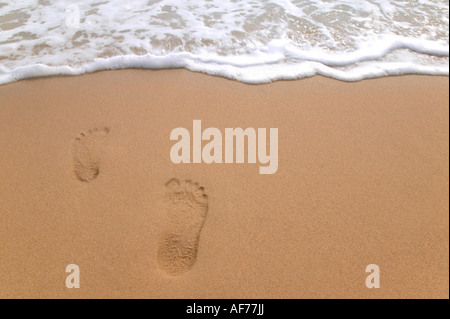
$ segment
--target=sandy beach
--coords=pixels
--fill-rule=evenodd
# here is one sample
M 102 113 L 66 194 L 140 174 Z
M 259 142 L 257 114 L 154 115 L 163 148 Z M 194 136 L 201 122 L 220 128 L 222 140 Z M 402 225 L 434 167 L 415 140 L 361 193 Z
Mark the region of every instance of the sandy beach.
M 69 77 L 54 77 L 25 80 L 0 86 L 0 298 L 449 298 L 449 78 L 437 76 L 399 76 L 348 83 L 318 76 L 307 79 L 252 85 L 184 70 L 119 70 Z M 259 175 L 259 164 L 173 163 L 169 155 L 174 142 L 169 139 L 173 128 L 182 127 L 192 132 L 193 120 L 201 120 L 202 128 L 278 128 L 278 170 L 272 175 Z M 381 285 L 380 289 L 368 289 L 365 283 L 369 263 L 380 266 Z M 71 263 L 80 267 L 80 289 L 67 289 L 65 269 Z M 174 248 L 179 246 L 183 250 L 178 259 Z

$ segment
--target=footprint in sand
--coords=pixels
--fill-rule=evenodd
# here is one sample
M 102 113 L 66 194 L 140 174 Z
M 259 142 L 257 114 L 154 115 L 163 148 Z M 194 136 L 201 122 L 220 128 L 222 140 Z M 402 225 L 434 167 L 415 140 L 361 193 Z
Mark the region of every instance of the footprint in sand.
M 110 129 L 105 127 L 101 129 L 95 128 L 80 134 L 75 140 L 73 147 L 73 152 L 74 172 L 77 179 L 83 182 L 89 182 L 95 179 L 100 174 L 100 163 L 97 150 L 102 138 L 109 134 Z
M 189 180 L 181 182 L 177 179 L 173 178 L 166 183 L 166 200 L 164 208 L 168 218 L 166 231 L 164 232 L 158 249 L 157 258 L 159 267 L 165 272 L 174 276 L 181 275 L 190 270 L 196 261 L 200 234 L 205 221 L 208 209 L 208 201 L 207 197 L 204 193 L 204 188 Z

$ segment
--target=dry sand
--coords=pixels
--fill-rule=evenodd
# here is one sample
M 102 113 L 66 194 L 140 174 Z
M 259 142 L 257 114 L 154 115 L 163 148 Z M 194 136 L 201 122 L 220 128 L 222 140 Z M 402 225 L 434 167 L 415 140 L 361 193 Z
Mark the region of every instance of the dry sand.
M 208 298 L 449 298 L 449 77 L 406 76 L 347 83 L 321 77 L 253 86 L 183 70 L 124 70 L 103 72 L 75 77 L 57 77 L 22 81 L 0 86 L 0 297 L 78 298 L 85 297 Z M 274 175 L 259 175 L 257 164 L 173 164 L 170 159 L 170 131 L 177 127 L 191 128 L 194 119 L 202 120 L 202 128 L 279 128 L 279 169 Z M 368 289 L 365 285 L 367 264 L 377 264 L 381 271 L 381 289 Z M 65 267 L 73 263 L 80 267 L 81 289 L 67 289 Z M 182 239 L 183 259 L 173 255 L 178 238 Z

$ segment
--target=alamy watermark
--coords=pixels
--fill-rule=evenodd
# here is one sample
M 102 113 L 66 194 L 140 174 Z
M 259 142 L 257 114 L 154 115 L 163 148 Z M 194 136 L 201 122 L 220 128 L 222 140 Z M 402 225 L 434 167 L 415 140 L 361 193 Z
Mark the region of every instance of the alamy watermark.
M 70 273 L 69 274 L 66 278 L 65 285 L 66 283 L 66 287 L 70 289 L 75 288 L 80 288 L 80 269 L 78 265 L 74 264 L 68 264 L 66 268 L 66 273 Z
M 366 29 L 370 30 L 378 34 L 382 33 L 385 26 L 382 21 L 381 19 L 383 15 L 383 13 L 380 8 L 377 7 L 376 9 L 374 8 L 368 8 L 369 13 L 367 17 L 365 17 L 365 21 L 363 25 Z
M 103 15 L 89 14 L 82 20 L 81 15 L 80 6 L 73 4 L 69 4 L 65 9 L 66 16 L 65 20 L 65 24 L 68 29 L 81 29 L 79 28 L 87 29 L 92 31 L 101 26 L 108 25 L 110 21 L 107 15 Z
M 244 163 L 246 152 L 247 154 L 247 163 L 254 163 L 267 164 L 264 166 L 260 165 L 259 170 L 259 174 L 274 174 L 278 168 L 278 128 L 270 128 L 269 133 L 269 143 L 267 143 L 267 132 L 266 128 L 259 128 L 256 130 L 253 128 L 225 128 L 224 138 L 220 129 L 214 128 L 206 128 L 202 133 L 201 120 L 194 120 L 192 131 L 192 144 L 190 131 L 181 127 L 173 129 L 170 135 L 170 140 L 178 142 L 173 145 L 170 151 L 170 158 L 172 162 L 176 164 L 181 163 Z M 202 141 L 208 141 L 208 143 L 202 147 Z M 191 157 L 191 144 L 192 146 L 192 160 Z M 244 151 L 247 144 L 247 152 Z
M 67 6 L 65 12 L 68 14 L 65 20 L 65 22 L 66 26 L 70 29 L 78 29 L 80 26 L 80 11 L 78 6 L 74 4 L 72 4 Z
M 365 283 L 367 288 L 371 289 L 374 288 L 380 288 L 380 269 L 378 265 L 374 264 L 368 264 L 366 268 L 366 273 L 370 273 L 367 277 Z

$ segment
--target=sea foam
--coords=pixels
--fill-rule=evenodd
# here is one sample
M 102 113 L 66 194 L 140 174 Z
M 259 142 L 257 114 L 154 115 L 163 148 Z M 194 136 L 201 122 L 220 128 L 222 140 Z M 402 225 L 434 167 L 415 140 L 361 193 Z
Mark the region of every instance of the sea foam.
M 91 1 L 31 1 L 19 0 L 9 3 L 0 3 L 0 84 L 33 77 L 53 75 L 75 75 L 107 69 L 142 68 L 155 69 L 182 68 L 254 84 L 322 75 L 346 81 L 351 81 L 391 75 L 412 74 L 449 75 L 449 8 L 448 1 L 382 1 L 269 0 L 255 1 L 217 0 L 183 1 L 171 0 Z M 76 13 L 79 20 L 75 27 L 68 22 Z

